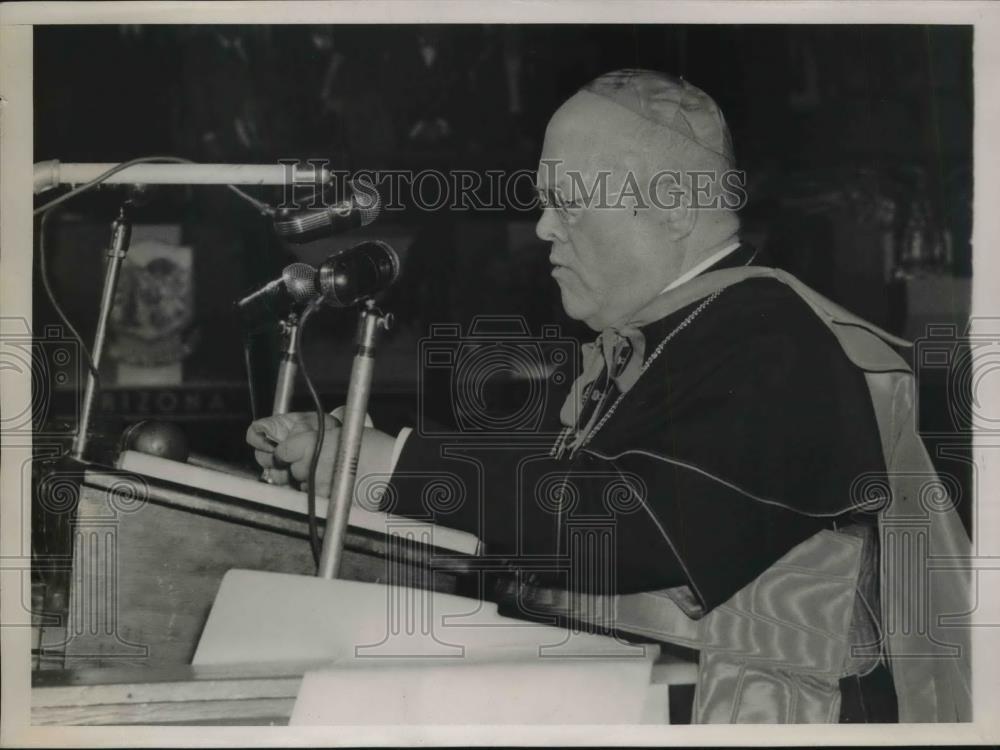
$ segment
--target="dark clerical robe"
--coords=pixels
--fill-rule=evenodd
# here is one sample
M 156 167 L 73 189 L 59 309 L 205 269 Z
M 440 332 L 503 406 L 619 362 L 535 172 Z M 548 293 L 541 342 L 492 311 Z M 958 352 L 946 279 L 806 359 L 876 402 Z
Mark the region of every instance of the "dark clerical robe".
M 886 471 L 879 432 L 864 374 L 852 364 L 829 329 L 790 287 L 772 278 L 751 278 L 726 288 L 666 344 L 585 447 L 559 459 L 549 454 L 554 440 L 524 435 L 493 440 L 429 437 L 418 428 L 407 439 L 394 472 L 391 511 L 478 534 L 491 558 L 541 585 L 615 594 L 688 586 L 705 613 L 729 599 L 797 545 L 822 530 L 871 520 L 848 511 L 856 478 Z M 646 358 L 687 318 L 697 302 L 644 326 Z M 428 503 L 426 489 L 436 474 L 446 475 L 462 489 L 452 503 Z M 710 270 L 763 261 L 745 245 Z M 550 393 L 551 420 L 542 430 L 550 435 L 559 430 L 556 414 L 566 392 Z M 617 385 L 605 377 L 604 411 L 618 400 Z

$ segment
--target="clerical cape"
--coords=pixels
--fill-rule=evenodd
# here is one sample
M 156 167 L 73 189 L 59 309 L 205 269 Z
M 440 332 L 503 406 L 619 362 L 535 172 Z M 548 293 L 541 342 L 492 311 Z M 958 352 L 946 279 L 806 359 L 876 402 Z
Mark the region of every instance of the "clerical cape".
M 863 677 L 889 666 L 901 721 L 969 720 L 968 579 L 955 565 L 934 565 L 968 556 L 968 537 L 941 489 L 913 422 L 913 374 L 892 346 L 902 343 L 813 292 L 788 274 L 758 265 L 713 269 L 658 299 L 661 316 L 642 328 L 648 355 L 667 342 L 625 394 L 607 377 L 601 404 L 617 406 L 584 446 L 563 457 L 552 455 L 552 440 L 508 437 L 489 442 L 411 434 L 395 467 L 392 511 L 477 533 L 501 571 L 497 590 L 528 617 L 549 613 L 616 632 L 693 647 L 701 654 L 693 717 L 696 722 L 837 722 L 845 699 L 845 679 Z M 461 488 L 450 503 L 436 503 L 428 496 L 437 475 Z

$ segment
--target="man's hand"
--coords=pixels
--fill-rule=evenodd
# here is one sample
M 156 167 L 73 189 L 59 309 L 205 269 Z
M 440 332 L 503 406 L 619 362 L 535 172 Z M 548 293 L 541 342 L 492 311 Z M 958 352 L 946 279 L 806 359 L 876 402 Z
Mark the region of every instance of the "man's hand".
M 262 418 L 251 423 L 246 434 L 246 441 L 255 451 L 255 458 L 258 464 L 265 469 L 268 481 L 273 484 L 288 485 L 291 477 L 287 468 L 275 465 L 274 454 L 276 447 L 285 441 L 290 435 L 302 432 L 317 431 L 317 418 L 315 412 L 297 412 Z M 333 426 L 336 421 L 332 418 L 327 421 L 327 427 Z
M 270 481 L 275 484 L 286 484 L 306 481 L 318 436 L 316 415 L 312 413 L 292 413 L 260 419 L 252 423 L 247 432 L 247 442 L 254 448 L 257 462 L 270 472 Z M 389 475 L 395 439 L 383 432 L 367 427 L 363 434 L 357 474 L 359 478 L 372 474 Z M 324 419 L 326 429 L 316 474 L 317 494 L 328 497 L 331 489 L 334 464 L 340 437 L 339 421 L 332 417 Z

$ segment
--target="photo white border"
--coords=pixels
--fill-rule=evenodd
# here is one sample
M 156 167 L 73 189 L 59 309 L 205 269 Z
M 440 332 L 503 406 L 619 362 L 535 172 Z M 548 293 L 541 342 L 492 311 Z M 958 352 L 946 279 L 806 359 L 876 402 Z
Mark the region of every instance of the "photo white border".
M 752 1 L 680 2 L 555 0 L 528 2 L 345 0 L 338 2 L 290 2 L 8 3 L 0 7 L 0 315 L 31 317 L 32 176 L 32 113 L 31 24 L 204 23 L 591 23 L 974 24 L 975 127 L 974 148 L 973 317 L 1000 319 L 1000 262 L 993 247 L 1000 235 L 1000 188 L 995 167 L 1000 161 L 995 142 L 1000 126 L 1000 5 L 984 2 L 758 2 Z M 28 627 L 3 627 L 0 631 L 0 657 L 2 661 L 0 746 L 231 746 L 548 744 L 594 745 L 617 744 L 645 745 L 976 744 L 1000 741 L 1000 722 L 994 709 L 1000 702 L 1000 629 L 984 623 L 1000 623 L 996 580 L 1000 567 L 1000 508 L 993 500 L 998 469 L 992 446 L 1000 447 L 1000 440 L 977 439 L 974 455 L 980 474 L 975 519 L 981 544 L 977 558 L 991 586 L 981 589 L 977 616 L 984 625 L 973 630 L 975 722 L 970 724 L 770 726 L 406 727 L 29 727 L 30 632 Z M 19 467 L 31 448 L 13 447 L 3 440 L 0 458 L 0 611 L 6 624 L 26 624 L 28 618 L 18 600 L 24 559 L 28 559 L 25 507 Z M 0 394 L 0 406 L 23 403 L 31 388 L 26 377 L 22 387 Z M 1000 404 L 1000 383 L 986 383 L 980 395 Z M 1000 324 L 987 332 L 1000 336 Z

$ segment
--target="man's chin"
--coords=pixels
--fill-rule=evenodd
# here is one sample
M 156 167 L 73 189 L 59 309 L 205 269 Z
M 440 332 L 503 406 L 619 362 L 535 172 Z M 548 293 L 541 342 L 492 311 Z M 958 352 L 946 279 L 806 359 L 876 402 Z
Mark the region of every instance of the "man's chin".
M 585 324 L 596 331 L 601 330 L 600 326 L 594 322 L 594 318 L 597 312 L 592 305 L 584 302 L 571 292 L 568 292 L 560 283 L 561 300 L 563 309 L 567 317 Z

